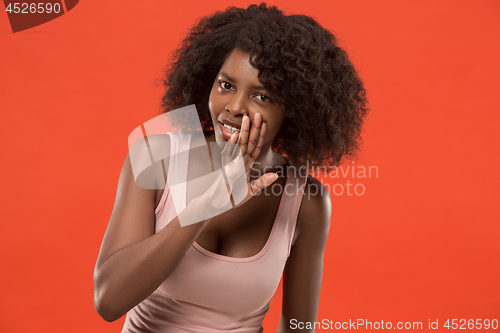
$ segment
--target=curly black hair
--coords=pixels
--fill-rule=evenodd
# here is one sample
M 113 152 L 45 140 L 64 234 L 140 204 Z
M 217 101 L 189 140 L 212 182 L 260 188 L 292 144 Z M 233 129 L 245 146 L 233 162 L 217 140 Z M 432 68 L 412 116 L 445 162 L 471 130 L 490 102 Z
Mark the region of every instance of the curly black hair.
M 288 158 L 292 165 L 321 167 L 328 171 L 342 163 L 345 158 L 355 159 L 361 147 L 361 129 L 364 118 L 368 112 L 366 93 L 362 82 L 344 50 L 339 47 L 335 36 L 310 17 L 302 15 L 285 15 L 277 8 L 264 3 L 243 8 L 231 7 L 200 19 L 190 31 L 178 50 L 173 53 L 163 81 L 165 92 L 161 101 L 162 112 L 166 112 L 195 103 L 205 133 L 214 131 L 208 107 L 208 101 L 213 82 L 227 56 L 236 48 L 249 52 L 252 66 L 259 70 L 259 80 L 266 89 L 272 100 L 283 106 L 287 117 L 272 145 L 272 149 Z

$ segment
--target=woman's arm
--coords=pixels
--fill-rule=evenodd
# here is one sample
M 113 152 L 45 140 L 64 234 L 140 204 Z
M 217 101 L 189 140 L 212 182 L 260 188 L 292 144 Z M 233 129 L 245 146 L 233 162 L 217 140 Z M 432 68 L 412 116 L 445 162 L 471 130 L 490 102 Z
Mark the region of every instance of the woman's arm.
M 121 317 L 130 309 L 150 295 L 166 278 L 175 267 L 194 241 L 208 220 L 185 227 L 180 227 L 178 216 L 158 233 L 154 233 L 154 217 L 156 198 L 156 190 L 142 188 L 137 185 L 133 176 L 130 157 L 126 157 L 120 176 L 114 208 L 104 237 L 94 271 L 94 299 L 97 312 L 107 321 L 113 321 Z
M 293 246 L 285 267 L 283 277 L 283 294 L 282 313 L 278 329 L 278 333 L 293 332 L 314 332 L 314 330 L 300 329 L 290 323 L 309 322 L 315 323 L 316 319 L 321 288 L 323 265 L 323 256 L 330 225 L 331 211 L 331 200 L 328 191 L 321 182 L 312 177 L 309 177 L 299 213 L 297 223 L 298 236 Z

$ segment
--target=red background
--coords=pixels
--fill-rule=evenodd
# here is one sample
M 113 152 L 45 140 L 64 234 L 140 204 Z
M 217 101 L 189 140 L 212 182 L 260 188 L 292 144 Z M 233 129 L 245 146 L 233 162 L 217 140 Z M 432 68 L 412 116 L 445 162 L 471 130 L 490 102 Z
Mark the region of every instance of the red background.
M 500 319 L 500 266 L 498 191 L 499 110 L 497 97 L 500 86 L 500 3 L 496 1 L 280 1 L 272 2 L 289 13 L 306 13 L 337 34 L 365 81 L 372 109 L 364 128 L 364 151 L 356 166 L 378 166 L 378 177 L 349 179 L 352 184 L 362 183 L 366 188 L 364 196 L 332 195 L 333 212 L 318 319 L 339 321 L 365 319 L 375 322 L 421 321 L 426 329 L 429 318 L 442 326 L 446 319 Z M 0 238 L 1 265 L 0 284 L 0 332 L 120 332 L 123 320 L 108 324 L 94 311 L 92 271 L 113 204 L 119 174 L 127 149 L 127 136 L 135 127 L 157 115 L 161 89 L 153 87 L 169 55 L 197 18 L 230 5 L 247 6 L 249 1 L 83 1 L 63 17 L 23 32 L 12 34 L 5 12 L 0 13 L 0 89 L 2 174 Z M 265 322 L 266 331 L 274 331 L 279 317 L 279 293 Z M 325 180 L 331 184 L 347 182 L 347 178 Z

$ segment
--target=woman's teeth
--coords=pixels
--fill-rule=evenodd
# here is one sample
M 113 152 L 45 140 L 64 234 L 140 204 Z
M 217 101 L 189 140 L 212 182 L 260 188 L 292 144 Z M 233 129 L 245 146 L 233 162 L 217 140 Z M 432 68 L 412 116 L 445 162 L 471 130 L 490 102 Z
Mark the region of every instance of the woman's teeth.
M 233 127 L 225 124 L 222 125 L 229 131 L 233 133 L 235 132 L 239 132 L 239 129 Z

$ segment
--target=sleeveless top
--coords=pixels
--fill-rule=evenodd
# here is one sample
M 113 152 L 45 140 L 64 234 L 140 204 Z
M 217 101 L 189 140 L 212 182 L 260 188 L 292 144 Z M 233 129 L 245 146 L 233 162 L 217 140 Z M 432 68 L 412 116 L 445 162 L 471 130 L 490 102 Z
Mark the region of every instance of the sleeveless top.
M 162 332 L 183 333 L 187 332 L 206 333 L 220 332 L 253 333 L 263 332 L 262 323 L 269 308 L 269 303 L 279 284 L 286 261 L 290 253 L 297 218 L 307 179 L 288 171 L 287 179 L 273 226 L 267 242 L 260 252 L 253 256 L 245 258 L 235 258 L 213 253 L 201 247 L 195 241 L 166 280 L 147 298 L 128 312 L 122 333 L 137 332 Z M 185 132 L 169 133 L 171 144 L 171 156 L 167 177 L 180 177 L 174 179 L 187 179 L 188 163 L 187 154 L 176 154 L 189 149 L 191 136 Z M 173 199 L 167 184 L 155 213 L 155 232 L 159 231 L 177 216 Z M 184 208 L 186 204 L 186 188 L 181 191 L 184 196 Z

